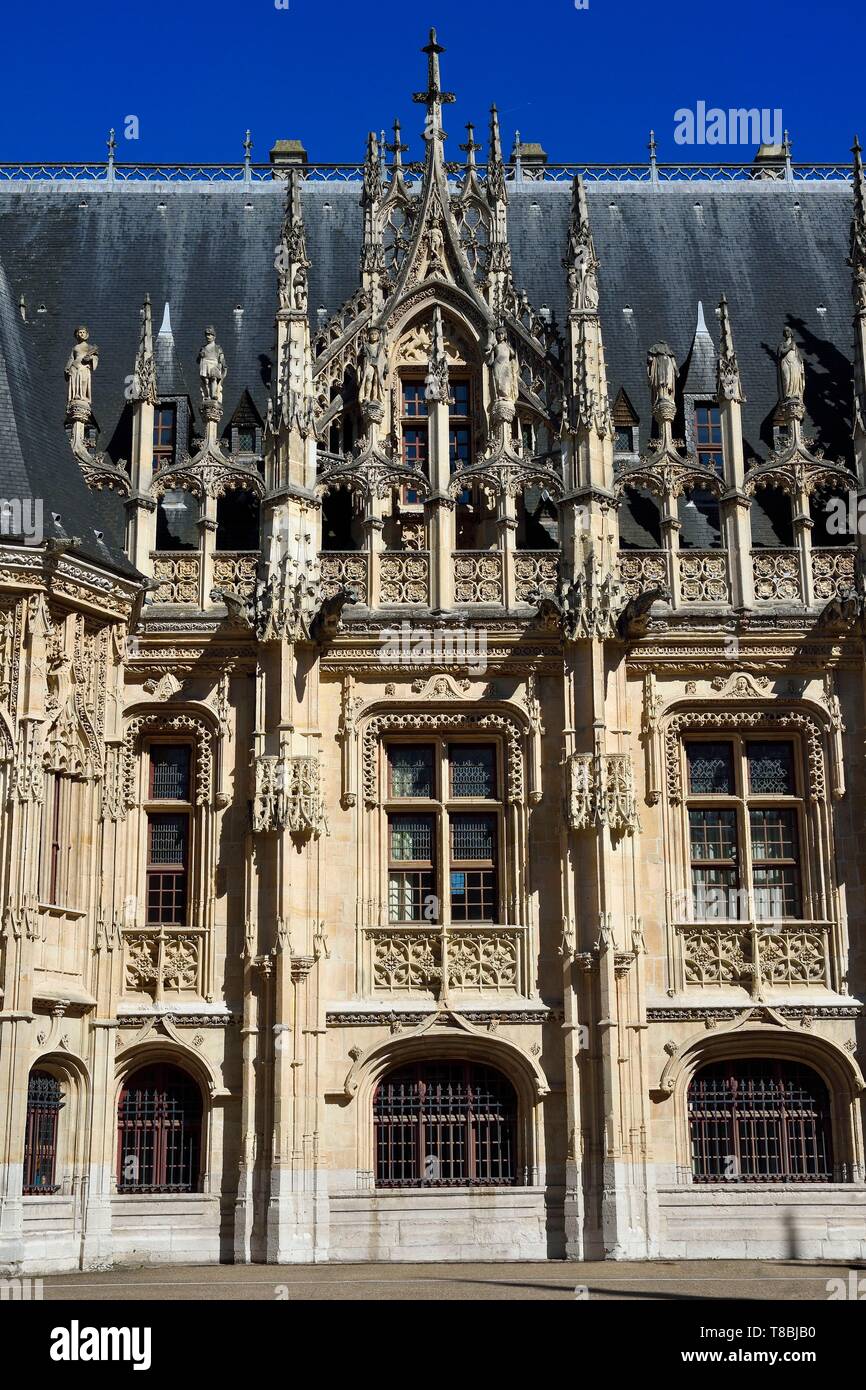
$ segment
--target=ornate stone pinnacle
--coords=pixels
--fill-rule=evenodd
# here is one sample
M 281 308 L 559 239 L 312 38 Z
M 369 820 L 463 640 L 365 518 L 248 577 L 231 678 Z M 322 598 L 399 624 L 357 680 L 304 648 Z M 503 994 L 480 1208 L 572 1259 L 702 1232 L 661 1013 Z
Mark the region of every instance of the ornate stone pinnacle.
M 744 400 L 737 357 L 734 347 L 727 300 L 723 293 L 719 306 L 720 346 L 717 367 L 717 387 L 719 398 L 740 402 Z

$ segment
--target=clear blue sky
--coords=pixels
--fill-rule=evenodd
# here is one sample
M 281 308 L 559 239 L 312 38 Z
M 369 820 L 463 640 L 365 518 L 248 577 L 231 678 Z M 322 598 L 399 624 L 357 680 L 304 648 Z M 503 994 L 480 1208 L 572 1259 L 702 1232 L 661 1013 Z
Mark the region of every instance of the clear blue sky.
M 419 51 L 432 24 L 445 47 L 442 84 L 459 98 L 445 113 L 449 156 L 456 159 L 467 119 L 485 128 L 491 100 L 501 107 L 506 156 L 516 127 L 524 140 L 539 140 L 555 161 L 643 160 L 649 128 L 655 128 L 660 159 L 751 159 L 751 150 L 709 147 L 691 152 L 673 142 L 675 110 L 695 106 L 780 108 L 793 139 L 795 160 L 846 161 L 855 130 L 866 140 L 863 92 L 864 0 L 760 3 L 756 0 L 589 0 L 589 9 L 577 11 L 573 0 L 498 1 L 438 0 L 428 5 L 386 0 L 350 4 L 291 0 L 286 11 L 269 0 L 110 0 L 9 4 L 4 14 L 4 68 L 0 102 L 0 159 L 102 159 L 108 127 L 118 129 L 118 159 L 211 161 L 239 159 L 245 127 L 253 131 L 255 159 L 265 161 L 275 137 L 300 137 L 315 161 L 355 161 L 362 157 L 366 130 L 387 127 L 398 114 L 416 159 L 423 116 L 410 94 L 424 87 L 424 60 Z M 139 117 L 140 139 L 123 141 L 124 117 Z

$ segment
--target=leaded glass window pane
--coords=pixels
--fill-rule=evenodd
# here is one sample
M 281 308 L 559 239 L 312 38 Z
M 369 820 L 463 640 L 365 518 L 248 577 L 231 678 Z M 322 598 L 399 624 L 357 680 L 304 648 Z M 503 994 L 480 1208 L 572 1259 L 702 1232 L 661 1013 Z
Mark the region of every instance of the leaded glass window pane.
M 434 749 L 430 746 L 416 746 L 390 745 L 389 752 L 390 776 L 391 780 L 390 793 L 393 798 L 410 797 L 432 798 L 434 794 Z
M 736 859 L 736 814 L 734 810 L 695 809 L 689 812 L 691 855 L 693 860 L 707 861 L 724 860 L 732 861 Z
M 449 758 L 451 769 L 451 793 L 454 798 L 466 797 L 483 799 L 496 797 L 496 768 L 495 749 L 491 746 L 473 746 L 456 744 L 449 747 Z
M 735 789 L 732 745 L 727 742 L 701 742 L 688 742 L 686 748 L 689 778 L 689 790 L 692 795 L 723 794 L 733 794 Z
M 491 816 L 458 815 L 451 818 L 451 849 L 452 859 L 459 861 L 472 860 L 492 861 L 495 853 L 495 819 Z
M 797 848 L 795 813 L 791 810 L 775 808 L 763 808 L 750 810 L 750 819 L 752 854 L 755 860 L 765 860 L 792 859 L 796 857 Z
M 150 791 L 150 798 L 154 800 L 178 800 L 185 801 L 189 799 L 190 750 L 188 746 L 178 745 L 161 745 L 151 747 L 150 764 L 151 768 Z
M 431 863 L 433 855 L 433 819 L 429 816 L 416 817 L 404 816 L 395 816 L 390 818 L 391 860 L 397 862 L 421 861 Z
M 750 741 L 747 746 L 750 793 L 754 795 L 794 795 L 796 790 L 794 771 L 794 752 L 792 743 L 772 741 Z

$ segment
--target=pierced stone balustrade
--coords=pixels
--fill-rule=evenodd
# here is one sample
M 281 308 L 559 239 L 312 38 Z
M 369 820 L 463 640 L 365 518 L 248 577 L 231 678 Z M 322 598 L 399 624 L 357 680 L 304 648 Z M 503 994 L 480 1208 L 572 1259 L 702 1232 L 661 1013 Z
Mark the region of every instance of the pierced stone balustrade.
M 343 587 L 354 589 L 360 602 L 365 604 L 369 603 L 368 572 L 368 557 L 365 552 L 349 551 L 321 551 L 319 555 L 323 592 L 327 598 Z
M 455 601 L 459 604 L 477 604 L 502 605 L 504 597 L 503 568 L 502 553 L 495 551 L 458 551 L 453 553 L 455 584 Z
M 538 589 L 556 593 L 559 586 L 559 556 L 558 551 L 516 551 L 514 556 L 515 600 L 519 603 L 529 603 L 531 594 Z
M 842 596 L 854 585 L 856 552 L 853 548 L 843 547 L 829 547 L 827 548 L 813 548 L 811 555 L 813 590 L 816 601 L 825 601 Z
M 259 552 L 223 551 L 214 553 L 213 564 L 213 572 L 214 586 L 226 590 L 236 593 L 244 597 L 251 597 L 255 591 Z
M 619 552 L 619 577 L 626 598 L 631 599 L 648 590 L 665 586 L 670 587 L 669 552 L 662 550 L 629 550 Z
M 738 985 L 748 988 L 758 983 L 786 986 L 826 985 L 830 980 L 828 923 L 786 926 L 780 923 L 752 930 L 747 923 L 733 921 L 714 927 L 701 925 L 682 930 L 683 956 L 686 983 L 692 985 Z
M 152 594 L 152 602 L 174 604 L 199 604 L 200 598 L 201 556 L 195 552 L 152 552 L 153 575 L 159 587 Z
M 803 593 L 799 551 L 795 548 L 774 548 L 770 549 L 753 550 L 752 559 L 755 600 L 765 602 L 803 602 Z
M 382 553 L 379 559 L 379 586 L 380 602 L 384 605 L 429 605 L 429 553 L 425 551 L 409 551 L 397 553 Z
M 684 550 L 678 553 L 679 585 L 679 596 L 682 603 L 725 603 L 729 601 L 728 565 L 726 552 L 718 550 L 705 551 Z
M 443 974 L 443 959 L 446 959 L 449 988 L 480 993 L 518 992 L 524 972 L 522 961 L 525 932 L 521 927 L 451 926 L 445 934 L 441 926 L 420 924 L 371 929 L 366 934 L 371 951 L 373 988 L 378 992 L 427 991 L 440 988 Z

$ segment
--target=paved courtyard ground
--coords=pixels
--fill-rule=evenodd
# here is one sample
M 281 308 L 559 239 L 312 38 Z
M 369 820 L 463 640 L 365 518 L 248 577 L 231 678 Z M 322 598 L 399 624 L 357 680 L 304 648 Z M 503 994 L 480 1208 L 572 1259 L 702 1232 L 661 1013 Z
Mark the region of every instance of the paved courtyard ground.
M 701 1262 L 585 1263 L 376 1264 L 304 1266 L 166 1266 L 44 1276 L 44 1300 L 257 1300 L 264 1301 L 315 1300 L 459 1300 L 621 1300 L 686 1302 L 715 1299 L 829 1301 L 828 1280 L 842 1280 L 849 1288 L 851 1266 L 786 1261 L 770 1262 L 706 1261 Z

